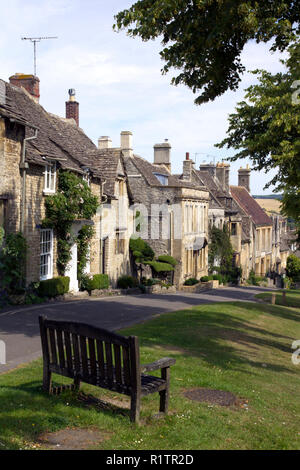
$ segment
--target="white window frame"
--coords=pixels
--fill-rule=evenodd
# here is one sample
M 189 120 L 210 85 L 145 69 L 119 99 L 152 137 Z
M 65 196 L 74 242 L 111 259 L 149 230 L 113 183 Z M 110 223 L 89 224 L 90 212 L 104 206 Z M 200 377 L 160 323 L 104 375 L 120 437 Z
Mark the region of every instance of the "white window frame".
M 40 232 L 40 280 L 52 279 L 53 275 L 53 229 L 41 229 Z
M 52 163 L 48 162 L 46 166 L 45 164 L 44 179 L 44 192 L 49 193 L 55 193 L 56 183 L 56 162 Z

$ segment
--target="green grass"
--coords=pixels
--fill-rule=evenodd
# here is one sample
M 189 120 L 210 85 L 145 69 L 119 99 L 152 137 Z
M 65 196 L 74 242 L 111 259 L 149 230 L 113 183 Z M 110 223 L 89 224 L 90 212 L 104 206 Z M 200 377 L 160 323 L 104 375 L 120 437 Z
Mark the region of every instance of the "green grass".
M 300 443 L 299 365 L 293 365 L 291 361 L 291 343 L 300 338 L 299 311 L 279 306 L 237 302 L 197 306 L 187 310 L 162 315 L 146 323 L 122 331 L 123 334 L 136 334 L 140 337 L 142 363 L 150 362 L 164 356 L 176 357 L 176 365 L 171 368 L 171 385 L 170 414 L 167 418 L 158 420 L 152 418 L 158 409 L 158 393 L 142 399 L 141 427 L 131 424 L 127 414 L 115 413 L 85 406 L 78 400 L 76 394 L 67 392 L 59 396 L 46 396 L 41 390 L 42 369 L 40 360 L 0 376 L 0 449 L 31 449 L 36 447 L 38 436 L 43 432 L 76 427 L 94 427 L 104 432 L 105 439 L 97 448 L 106 449 L 299 449 Z M 224 407 L 191 401 L 183 396 L 183 391 L 194 386 L 230 391 L 249 403 L 247 407 Z M 125 406 L 128 402 L 128 398 L 93 387 L 83 385 L 83 391 L 103 399 L 118 400 L 118 404 Z M 61 383 L 67 380 L 55 375 L 56 382 Z
M 299 308 L 300 308 L 300 290 L 298 289 L 296 290 L 286 290 L 286 306 L 290 307 Z M 261 293 L 256 295 L 255 297 L 263 300 L 270 303 L 271 301 L 272 293 L 268 292 L 266 293 Z M 276 295 L 276 304 L 279 305 L 284 305 L 282 291 L 279 291 Z

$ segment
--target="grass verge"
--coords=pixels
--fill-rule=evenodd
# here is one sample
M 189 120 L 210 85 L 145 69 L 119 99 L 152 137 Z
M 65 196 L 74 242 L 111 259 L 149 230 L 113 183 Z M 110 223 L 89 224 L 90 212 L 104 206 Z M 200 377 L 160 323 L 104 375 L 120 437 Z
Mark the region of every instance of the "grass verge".
M 291 343 L 300 337 L 299 313 L 292 309 L 264 304 L 231 302 L 197 306 L 187 310 L 162 315 L 146 323 L 121 331 L 125 335 L 134 334 L 140 337 L 142 363 L 147 363 L 167 355 L 176 358 L 176 365 L 171 368 L 171 383 L 170 416 L 161 420 L 153 420 L 153 415 L 158 411 L 158 393 L 142 399 L 142 424 L 139 428 L 129 422 L 126 397 L 82 384 L 84 393 L 112 402 L 123 409 L 123 413 L 97 409 L 94 405 L 86 406 L 80 401 L 75 393 L 65 393 L 59 396 L 47 396 L 41 391 L 42 364 L 39 360 L 10 372 L 0 375 L 0 449 L 42 449 L 38 437 L 46 431 L 56 431 L 67 428 L 97 428 L 106 438 L 98 445 L 98 449 L 280 449 L 299 449 L 300 443 L 299 418 L 300 414 L 299 389 L 299 367 L 291 362 Z M 224 407 L 191 401 L 183 396 L 185 389 L 204 387 L 232 392 L 242 399 L 246 406 Z M 68 382 L 60 376 L 54 376 L 57 383 Z
M 298 289 L 296 290 L 286 290 L 286 305 L 284 302 L 283 295 L 283 291 L 280 291 L 276 292 L 276 305 L 284 305 L 288 307 L 296 308 L 300 308 L 300 290 Z M 273 293 L 267 292 L 265 293 L 261 293 L 256 295 L 255 297 L 269 303 L 271 302 L 272 294 Z

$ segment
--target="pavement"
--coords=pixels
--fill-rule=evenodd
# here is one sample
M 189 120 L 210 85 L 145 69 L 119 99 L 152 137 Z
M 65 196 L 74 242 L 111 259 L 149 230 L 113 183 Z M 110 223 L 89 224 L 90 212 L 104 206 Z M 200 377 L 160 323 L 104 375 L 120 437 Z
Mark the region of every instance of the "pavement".
M 44 315 L 51 319 L 60 319 L 85 322 L 106 329 L 114 331 L 134 324 L 141 323 L 154 317 L 168 312 L 180 310 L 203 304 L 215 302 L 240 301 L 255 301 L 254 297 L 257 293 L 273 290 L 259 287 L 228 287 L 204 291 L 198 294 L 179 292 L 175 294 L 151 295 L 133 295 L 87 299 L 47 303 L 33 306 L 11 307 L 0 311 L 0 341 L 5 341 L 6 353 L 6 364 L 0 366 L 0 374 L 41 356 L 41 349 L 38 320 L 38 315 Z

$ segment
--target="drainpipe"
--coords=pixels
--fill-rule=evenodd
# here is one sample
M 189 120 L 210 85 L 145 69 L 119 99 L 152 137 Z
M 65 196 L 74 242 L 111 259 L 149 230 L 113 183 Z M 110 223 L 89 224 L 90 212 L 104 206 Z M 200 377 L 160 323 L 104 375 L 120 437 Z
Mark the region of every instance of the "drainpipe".
M 26 171 L 29 167 L 28 163 L 25 161 L 26 151 L 26 142 L 37 138 L 38 130 L 36 127 L 34 136 L 30 137 L 24 138 L 23 142 L 22 157 L 20 165 L 20 169 L 23 169 L 22 189 L 21 204 L 20 225 L 20 233 L 24 233 L 25 211 L 26 186 Z

